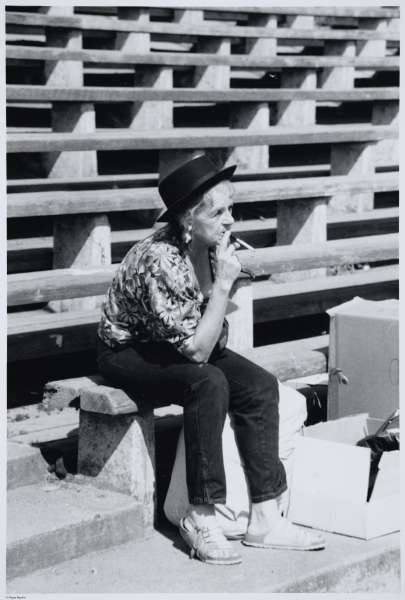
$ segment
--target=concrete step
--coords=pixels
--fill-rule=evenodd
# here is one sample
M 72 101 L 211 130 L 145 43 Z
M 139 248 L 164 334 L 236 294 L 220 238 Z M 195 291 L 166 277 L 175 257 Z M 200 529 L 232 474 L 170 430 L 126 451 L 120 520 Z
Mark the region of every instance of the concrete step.
M 79 426 L 79 411 L 71 407 L 57 408 L 39 404 L 7 410 L 7 435 L 8 439 L 7 462 L 7 490 L 42 482 L 49 470 L 56 473 L 62 477 L 68 473 L 75 474 L 77 467 L 78 430 Z M 173 405 L 168 407 L 155 409 L 155 429 L 158 436 L 163 434 L 166 430 L 179 429 L 182 423 L 182 407 Z
M 325 534 L 327 545 L 326 550 L 315 552 L 303 552 L 260 549 L 244 547 L 240 542 L 233 542 L 235 548 L 241 553 L 243 560 L 241 564 L 226 568 L 205 565 L 199 561 L 189 559 L 189 551 L 175 526 L 166 526 L 141 543 L 131 542 L 105 550 L 91 552 L 85 556 L 9 580 L 6 594 L 68 594 L 103 593 L 108 594 L 131 593 L 347 593 L 400 593 L 400 534 L 396 533 L 367 541 L 329 533 Z
M 32 485 L 40 482 L 44 480 L 47 474 L 47 464 L 40 452 L 37 448 L 24 444 L 8 441 L 7 446 L 7 490 L 15 489 L 19 487 Z
M 77 442 L 79 419 L 79 412 L 73 408 L 56 409 L 45 408 L 42 404 L 38 404 L 7 410 L 7 490 L 42 482 L 45 480 L 49 467 L 55 471 L 55 463 L 62 458 L 66 464 L 72 454 L 71 464 L 75 461 L 74 455 L 77 451 Z M 60 468 L 65 469 L 64 465 Z
M 14 489 L 8 492 L 7 507 L 7 577 L 11 578 L 21 576 L 83 555 L 90 552 L 112 547 L 135 539 L 142 540 L 151 532 L 144 526 L 143 507 L 131 497 L 106 490 L 102 490 L 79 481 L 80 478 L 68 477 L 63 481 L 46 482 Z

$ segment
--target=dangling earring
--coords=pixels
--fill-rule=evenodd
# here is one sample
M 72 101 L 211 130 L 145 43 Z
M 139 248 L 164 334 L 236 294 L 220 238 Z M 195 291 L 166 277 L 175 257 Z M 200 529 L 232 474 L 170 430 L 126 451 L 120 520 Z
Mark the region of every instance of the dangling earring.
M 190 235 L 192 230 L 192 226 L 190 224 L 188 227 L 188 231 L 185 235 L 185 237 L 184 239 L 186 244 L 188 244 L 191 240 L 191 235 Z

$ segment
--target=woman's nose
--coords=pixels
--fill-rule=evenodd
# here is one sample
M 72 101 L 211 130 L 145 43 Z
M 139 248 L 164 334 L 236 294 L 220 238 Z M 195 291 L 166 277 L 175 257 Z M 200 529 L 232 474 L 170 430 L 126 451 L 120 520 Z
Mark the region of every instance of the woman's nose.
M 227 211 L 226 215 L 225 216 L 225 224 L 230 225 L 232 225 L 234 223 L 234 219 L 231 212 Z

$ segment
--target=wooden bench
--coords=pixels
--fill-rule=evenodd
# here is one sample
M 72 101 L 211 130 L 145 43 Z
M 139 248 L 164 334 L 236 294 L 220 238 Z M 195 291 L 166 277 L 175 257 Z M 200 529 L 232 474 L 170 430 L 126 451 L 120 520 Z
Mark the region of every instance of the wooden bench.
M 266 318 L 271 319 L 272 310 L 281 318 L 288 318 L 295 303 L 305 307 L 301 313 L 311 312 L 307 307 L 309 298 L 314 300 L 314 310 L 323 310 L 337 304 L 342 298 L 349 299 L 361 290 L 362 295 L 367 297 L 367 288 L 373 290 L 372 297 L 381 299 L 381 294 L 397 295 L 398 267 L 394 266 L 382 269 L 374 269 L 353 275 L 326 278 L 317 284 L 309 281 L 297 282 L 293 285 L 258 282 L 246 288 L 248 317 L 245 323 L 262 322 Z M 239 253 L 244 264 L 258 275 L 266 275 L 293 270 L 317 267 L 326 267 L 398 258 L 398 233 L 344 240 L 333 241 L 318 245 L 288 246 L 258 249 L 253 257 L 249 251 Z M 10 361 L 94 348 L 95 344 L 95 331 L 100 315 L 100 310 L 87 312 L 33 315 L 32 312 L 9 314 L 8 349 Z M 16 306 L 59 299 L 105 293 L 116 269 L 116 264 L 102 269 L 80 270 L 75 269 L 46 271 L 41 273 L 16 274 L 8 276 L 8 306 Z M 321 293 L 322 299 L 316 303 L 317 292 Z M 285 297 L 287 302 L 281 301 Z

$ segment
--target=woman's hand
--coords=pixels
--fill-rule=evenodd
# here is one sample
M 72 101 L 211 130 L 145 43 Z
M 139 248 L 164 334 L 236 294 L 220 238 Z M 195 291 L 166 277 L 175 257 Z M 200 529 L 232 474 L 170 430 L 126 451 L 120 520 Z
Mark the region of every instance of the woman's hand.
M 233 283 L 237 278 L 241 270 L 241 264 L 238 258 L 235 254 L 236 246 L 233 244 L 229 244 L 229 239 L 231 234 L 230 231 L 226 231 L 223 236 L 217 248 L 217 258 L 216 281 L 226 287 L 230 289 Z

